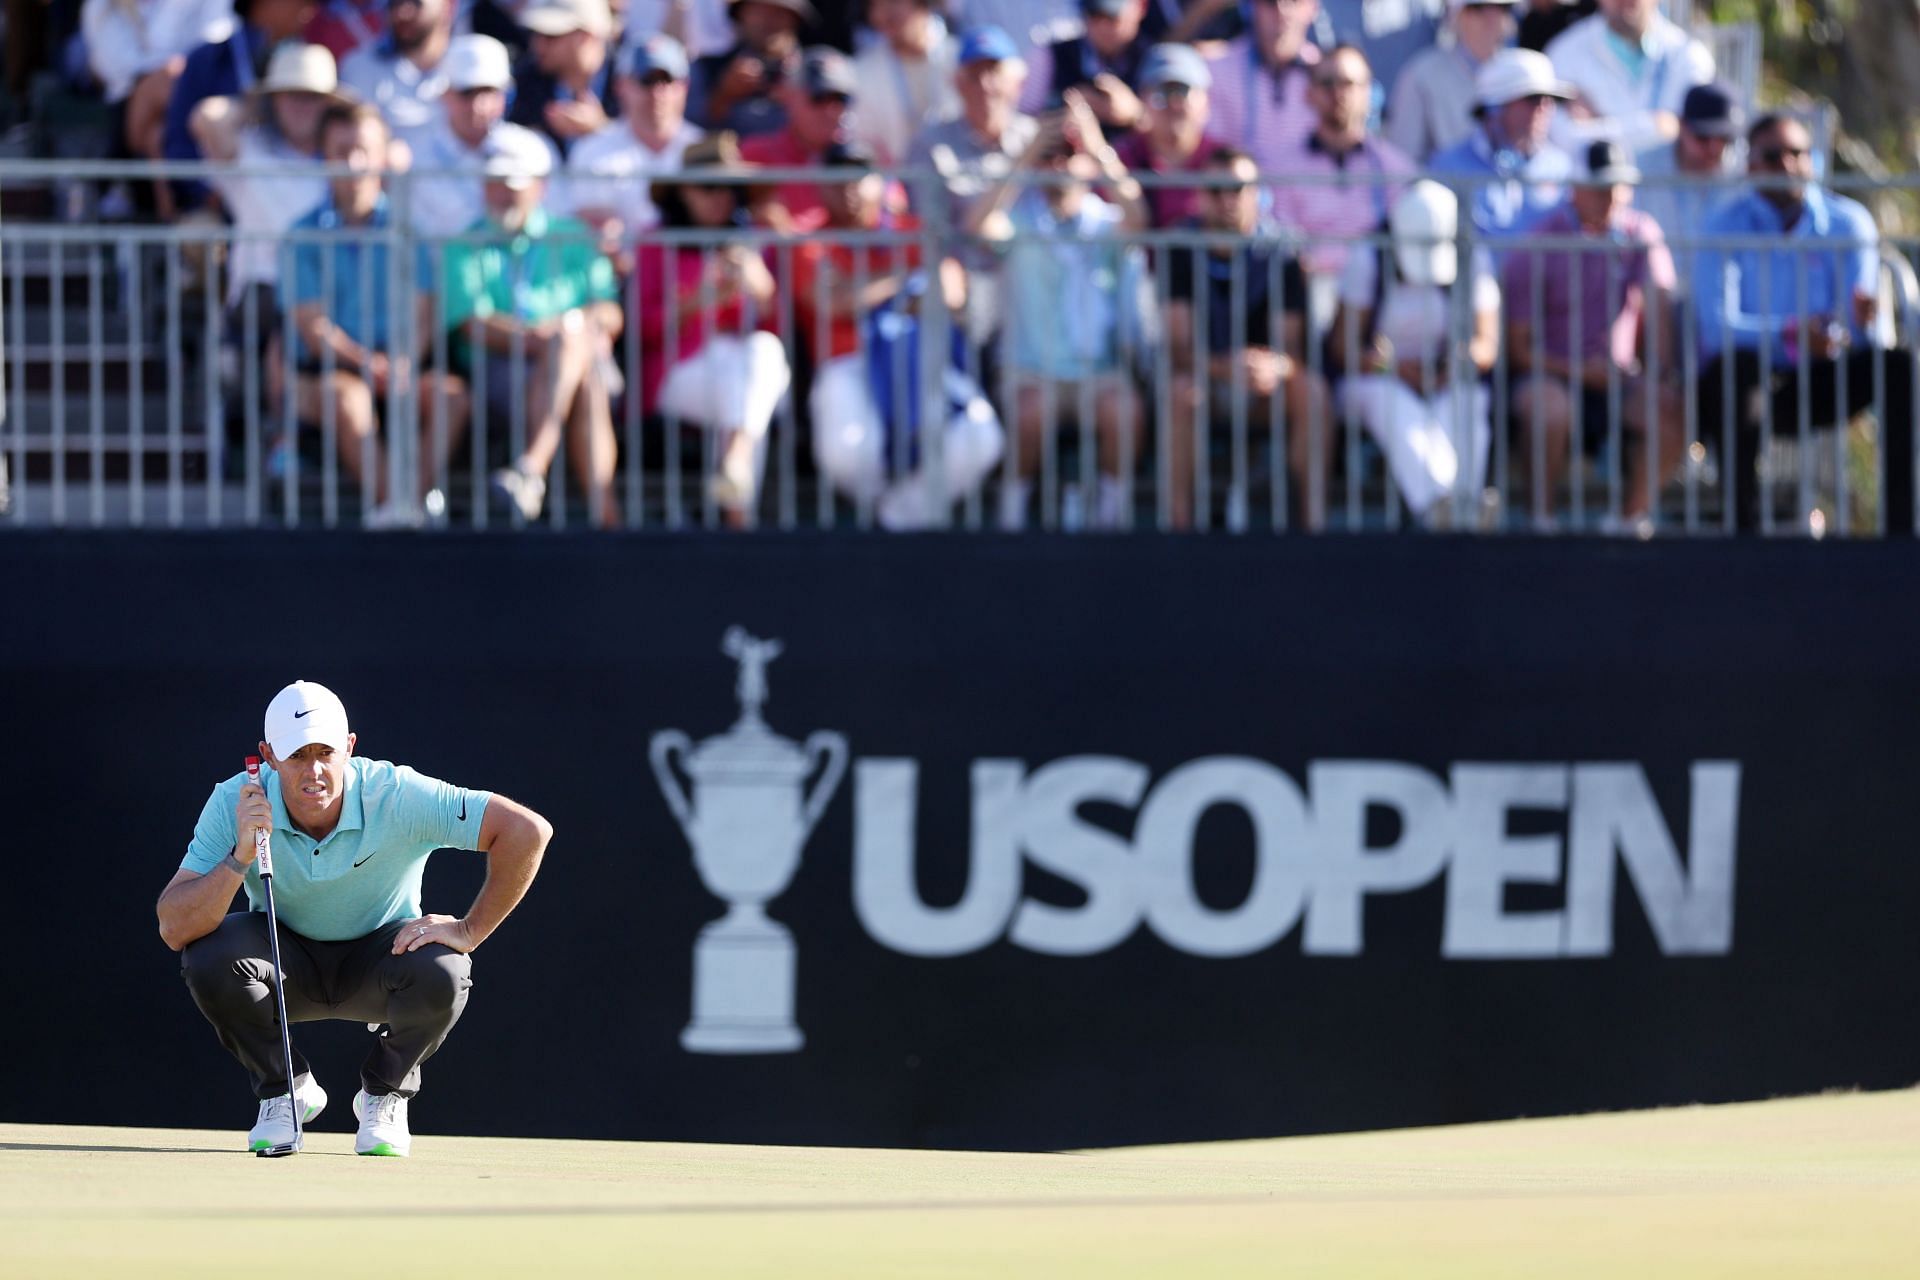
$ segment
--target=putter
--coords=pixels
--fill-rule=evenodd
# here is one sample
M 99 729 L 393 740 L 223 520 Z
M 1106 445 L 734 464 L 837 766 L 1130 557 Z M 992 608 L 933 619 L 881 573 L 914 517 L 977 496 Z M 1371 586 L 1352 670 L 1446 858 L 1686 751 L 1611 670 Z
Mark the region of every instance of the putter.
M 273 873 L 269 833 L 263 831 L 255 831 L 255 848 L 264 894 L 269 927 L 270 956 L 273 972 L 273 986 L 278 1018 L 288 1094 L 294 1127 L 294 1136 L 291 1142 L 275 1144 L 254 1153 L 261 1157 L 280 1157 L 298 1153 L 302 1148 L 304 1136 L 300 1104 L 296 1095 L 289 1025 L 286 1009 L 272 882 Z M 260 757 L 247 756 L 246 770 L 250 784 L 259 784 Z

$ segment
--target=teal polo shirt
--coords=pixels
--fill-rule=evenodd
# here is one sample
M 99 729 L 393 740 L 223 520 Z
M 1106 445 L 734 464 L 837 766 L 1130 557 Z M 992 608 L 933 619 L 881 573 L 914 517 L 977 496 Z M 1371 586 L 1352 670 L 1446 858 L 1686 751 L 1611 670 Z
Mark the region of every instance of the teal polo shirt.
M 475 849 L 490 793 L 460 788 L 390 762 L 353 757 L 348 760 L 340 820 L 331 834 L 318 842 L 295 827 L 286 812 L 276 771 L 263 764 L 262 782 L 275 816 L 272 843 L 276 914 L 282 925 L 314 940 L 339 941 L 364 937 L 391 923 L 421 916 L 421 881 L 429 855 L 438 848 Z M 235 849 L 236 834 L 234 811 L 247 777 L 243 771 L 215 786 L 203 809 L 180 868 L 204 875 Z M 253 911 L 266 909 L 257 865 L 251 865 L 243 881 Z

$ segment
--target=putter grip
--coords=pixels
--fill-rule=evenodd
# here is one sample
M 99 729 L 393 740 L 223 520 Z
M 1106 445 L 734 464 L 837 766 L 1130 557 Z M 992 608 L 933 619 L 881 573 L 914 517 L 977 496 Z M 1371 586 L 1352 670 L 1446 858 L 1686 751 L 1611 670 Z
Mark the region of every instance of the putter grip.
M 272 873 L 270 837 L 268 832 L 263 830 L 254 832 L 254 845 L 257 863 L 262 877 L 271 877 Z M 256 756 L 247 756 L 244 761 L 249 784 L 260 785 L 260 758 Z

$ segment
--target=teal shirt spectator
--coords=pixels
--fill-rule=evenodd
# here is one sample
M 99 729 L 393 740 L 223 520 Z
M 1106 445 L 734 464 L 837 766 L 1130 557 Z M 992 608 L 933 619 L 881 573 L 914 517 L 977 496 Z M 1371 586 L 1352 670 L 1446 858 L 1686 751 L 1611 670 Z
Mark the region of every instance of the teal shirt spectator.
M 283 926 L 314 940 L 337 941 L 365 937 L 387 924 L 421 915 L 421 882 L 429 855 L 439 848 L 476 849 L 490 793 L 457 787 L 389 762 L 353 757 L 347 761 L 339 824 L 324 840 L 316 841 L 294 826 L 287 813 L 277 772 L 263 765 L 262 784 L 275 816 L 272 843 L 276 913 Z M 180 869 L 204 875 L 235 849 L 234 809 L 246 776 L 243 771 L 216 786 L 203 808 Z M 251 865 L 243 881 L 252 910 L 265 911 L 257 865 Z
M 362 347 L 390 355 L 396 354 L 389 345 L 395 305 L 412 305 L 413 291 L 395 297 L 396 279 L 404 289 L 406 279 L 392 271 L 393 222 L 387 197 L 382 195 L 368 223 L 350 225 L 341 216 L 330 195 L 293 226 L 293 238 L 286 244 L 281 275 L 281 305 L 289 312 L 307 303 L 326 302 L 328 319 Z M 415 290 L 432 290 L 430 256 L 423 245 L 413 249 L 411 277 Z M 317 364 L 320 358 L 296 334 L 296 359 L 303 365 Z M 315 232 L 339 232 L 334 236 L 301 238 Z
M 1800 219 L 1788 230 L 1778 209 L 1756 190 L 1735 198 L 1711 214 L 1701 226 L 1701 237 L 1762 236 L 1837 243 L 1803 245 L 1779 249 L 1702 247 L 1694 259 L 1693 292 L 1700 325 L 1700 349 L 1703 362 L 1727 350 L 1758 350 L 1765 345 L 1780 368 L 1797 358 L 1785 341 L 1785 329 L 1800 326 L 1803 317 L 1830 315 L 1849 326 L 1855 346 L 1866 344 L 1869 336 L 1855 323 L 1854 293 L 1874 293 L 1878 282 L 1878 232 L 1870 213 L 1860 203 L 1809 185 Z M 1806 294 L 1800 293 L 1803 264 Z
M 552 217 L 536 207 L 520 232 L 506 239 L 499 226 L 486 218 L 475 223 L 468 233 L 492 230 L 496 238 L 485 242 L 457 242 L 446 245 L 445 323 L 456 333 L 456 350 L 463 359 L 468 345 L 462 329 L 469 320 L 503 315 L 534 324 L 599 301 L 614 301 L 618 295 L 612 264 L 598 249 L 593 231 L 583 223 L 570 217 Z

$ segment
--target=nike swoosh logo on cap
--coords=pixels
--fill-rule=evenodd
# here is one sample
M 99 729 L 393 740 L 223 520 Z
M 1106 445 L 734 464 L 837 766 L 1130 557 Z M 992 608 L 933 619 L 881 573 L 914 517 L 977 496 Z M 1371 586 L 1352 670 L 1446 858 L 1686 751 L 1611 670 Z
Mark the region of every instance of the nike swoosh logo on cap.
M 294 713 L 294 718 L 299 719 L 311 714 L 316 709 L 310 709 L 306 711 L 299 711 Z

